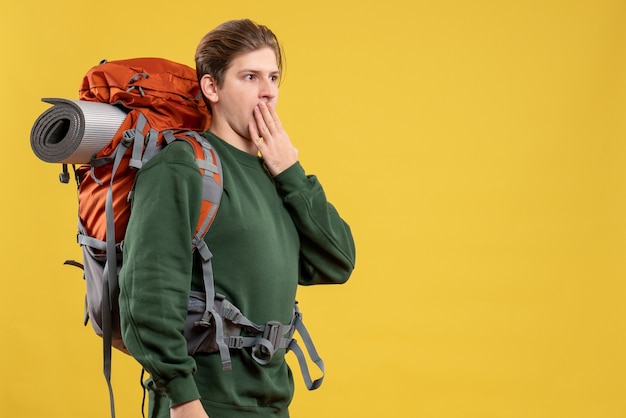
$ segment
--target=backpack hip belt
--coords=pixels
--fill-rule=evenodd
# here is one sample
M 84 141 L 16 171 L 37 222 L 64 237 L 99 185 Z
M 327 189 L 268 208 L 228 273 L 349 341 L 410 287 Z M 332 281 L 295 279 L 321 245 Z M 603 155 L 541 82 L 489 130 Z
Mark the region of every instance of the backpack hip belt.
M 322 383 L 324 376 L 324 364 L 317 352 L 310 336 L 303 322 L 297 303 L 294 306 L 292 318 L 289 324 L 283 324 L 277 321 L 271 321 L 261 325 L 255 323 L 242 314 L 239 309 L 219 293 L 215 294 L 212 310 L 206 305 L 206 292 L 191 291 L 190 296 L 184 334 L 188 344 L 188 351 L 191 356 L 197 353 L 220 353 L 223 369 L 230 369 L 230 355 L 224 353 L 219 346 L 224 346 L 230 349 L 240 349 L 251 348 L 251 356 L 258 364 L 265 365 L 271 361 L 276 352 L 282 349 L 293 351 L 297 358 L 306 386 L 310 390 L 318 388 Z M 301 337 L 309 357 L 322 373 L 321 377 L 312 381 L 304 353 L 293 336 L 296 330 Z M 223 336 L 217 336 L 219 327 Z

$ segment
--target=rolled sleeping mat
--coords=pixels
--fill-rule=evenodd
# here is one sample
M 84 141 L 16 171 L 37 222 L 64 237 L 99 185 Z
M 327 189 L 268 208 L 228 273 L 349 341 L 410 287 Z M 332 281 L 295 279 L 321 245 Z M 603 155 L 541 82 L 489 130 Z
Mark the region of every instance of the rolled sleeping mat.
M 42 113 L 35 122 L 31 131 L 31 147 L 38 158 L 46 162 L 74 164 L 88 164 L 92 157 L 110 142 L 126 117 L 126 112 L 111 104 L 95 102 L 57 98 L 43 98 L 42 101 L 52 104 L 53 106 Z

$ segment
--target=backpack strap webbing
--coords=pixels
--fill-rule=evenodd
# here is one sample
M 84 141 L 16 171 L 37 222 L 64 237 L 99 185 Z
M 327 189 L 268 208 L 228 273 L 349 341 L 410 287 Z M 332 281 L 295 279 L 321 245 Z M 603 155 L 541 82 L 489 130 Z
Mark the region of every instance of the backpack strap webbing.
M 321 385 L 324 378 L 324 365 L 303 322 L 297 301 L 294 305 L 291 322 L 285 325 L 277 321 L 271 321 L 260 325 L 253 322 L 242 313 L 239 308 L 234 305 L 221 294 L 215 294 L 215 299 L 212 304 L 213 309 L 221 315 L 213 318 L 208 314 L 208 318 L 215 321 L 215 335 L 212 335 L 210 330 L 203 331 L 199 330 L 193 331 L 193 327 L 210 327 L 212 323 L 203 321 L 206 316 L 206 294 L 198 291 L 191 291 L 188 309 L 189 313 L 186 326 L 186 337 L 190 343 L 189 348 L 189 354 L 202 353 L 224 353 L 219 348 L 220 341 L 231 349 L 238 349 L 250 348 L 251 356 L 257 364 L 265 365 L 270 362 L 277 351 L 283 349 L 292 350 L 297 358 L 307 389 L 312 390 L 317 389 Z M 311 362 L 315 364 L 321 372 L 321 377 L 312 381 L 305 354 L 294 338 L 296 332 L 300 335 L 305 349 Z M 218 340 L 217 329 L 220 324 L 224 334 L 223 341 Z M 205 344 L 206 338 L 215 338 L 214 344 Z M 200 313 L 203 313 L 203 319 L 193 323 Z
M 133 142 L 143 142 L 143 136 L 142 129 L 146 122 L 145 117 L 141 114 L 132 138 L 127 130 L 124 134 L 124 138 L 115 149 L 113 156 L 113 164 L 110 182 L 105 201 L 106 231 L 106 261 L 103 274 L 102 302 L 103 362 L 103 371 L 109 392 L 111 416 L 115 418 L 114 396 L 111 379 L 112 345 L 113 313 L 117 303 L 113 296 L 117 294 L 119 287 L 118 279 L 117 248 L 115 232 L 113 198 L 113 184 L 117 170 L 128 147 Z
M 314 390 L 320 387 L 323 381 L 325 369 L 323 361 L 320 357 L 308 332 L 302 320 L 302 316 L 296 301 L 294 308 L 291 324 L 285 325 L 273 320 L 263 325 L 257 325 L 241 314 L 239 310 L 230 303 L 223 303 L 222 314 L 226 319 L 250 331 L 257 330 L 257 334 L 253 337 L 231 336 L 227 339 L 229 347 L 234 348 L 252 347 L 252 356 L 255 361 L 262 365 L 269 363 L 274 354 L 277 350 L 285 348 L 294 352 L 297 358 L 307 389 Z M 321 377 L 313 381 L 310 374 L 305 355 L 293 335 L 297 332 L 301 336 L 309 357 L 322 373 Z
M 295 309 L 294 321 L 293 323 L 295 328 L 303 340 L 304 345 L 307 350 L 309 357 L 316 365 L 322 373 L 321 377 L 313 381 L 312 381 L 305 357 L 302 350 L 295 339 L 292 339 L 288 347 L 296 356 L 301 369 L 306 386 L 310 390 L 314 390 L 320 387 L 323 381 L 325 369 L 323 361 L 319 355 L 307 330 L 302 320 L 302 316 L 296 304 Z

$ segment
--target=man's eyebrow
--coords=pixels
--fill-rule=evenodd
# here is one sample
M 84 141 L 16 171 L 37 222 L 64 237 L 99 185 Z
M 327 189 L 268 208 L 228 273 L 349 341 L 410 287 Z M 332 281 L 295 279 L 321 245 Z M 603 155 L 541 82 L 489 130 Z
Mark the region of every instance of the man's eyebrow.
M 253 74 L 257 75 L 264 72 L 263 70 L 248 68 L 244 68 L 237 72 L 240 74 L 246 73 L 247 74 Z M 278 70 L 273 70 L 275 71 L 270 71 L 269 74 L 275 76 L 280 76 L 280 71 Z

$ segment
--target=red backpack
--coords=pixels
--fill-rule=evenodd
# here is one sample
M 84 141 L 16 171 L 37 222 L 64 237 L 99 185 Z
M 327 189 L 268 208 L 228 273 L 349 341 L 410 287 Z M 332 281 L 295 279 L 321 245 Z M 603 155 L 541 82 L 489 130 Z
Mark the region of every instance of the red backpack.
M 114 416 L 114 404 L 110 379 L 111 369 L 111 346 L 127 352 L 121 337 L 118 300 L 119 291 L 118 276 L 122 261 L 121 248 L 130 214 L 132 191 L 137 171 L 163 147 L 175 140 L 184 140 L 192 146 L 203 180 L 203 199 L 192 248 L 200 253 L 211 274 L 210 253 L 203 239 L 216 214 L 222 191 L 222 178 L 221 167 L 217 154 L 206 139 L 197 134 L 209 128 L 210 115 L 202 98 L 195 71 L 184 65 L 158 58 L 140 58 L 108 62 L 104 61 L 89 70 L 84 77 L 80 90 L 80 100 L 114 105 L 128 112 L 112 140 L 93 157 L 89 164 L 78 167 L 75 172 L 78 185 L 79 221 L 78 241 L 82 248 L 84 276 L 86 281 L 86 315 L 98 335 L 102 336 L 104 348 L 104 371 L 110 393 L 111 411 Z
M 187 140 L 193 147 L 197 158 L 204 159 L 201 143 L 190 136 L 189 131 L 203 132 L 209 127 L 210 117 L 200 92 L 195 71 L 187 66 L 163 59 L 151 58 L 139 58 L 117 61 L 103 62 L 89 70 L 84 77 L 79 93 L 79 100 L 112 104 L 129 111 L 124 121 L 111 141 L 95 155 L 89 165 L 78 167 L 77 174 L 79 185 L 79 215 L 87 235 L 102 241 L 106 239 L 106 217 L 102 216 L 109 187 L 114 175 L 113 206 L 115 213 L 115 241 L 119 244 L 123 240 L 130 213 L 129 195 L 138 169 L 161 148 L 175 137 Z M 204 201 L 199 223 L 203 223 L 204 216 L 211 210 L 212 202 Z M 110 166 L 118 153 L 119 165 L 115 171 Z M 211 164 L 217 165 L 217 155 L 213 152 Z M 131 151 L 124 145 L 119 143 L 132 141 Z M 213 176 L 217 183 L 221 182 L 219 173 L 215 172 Z

